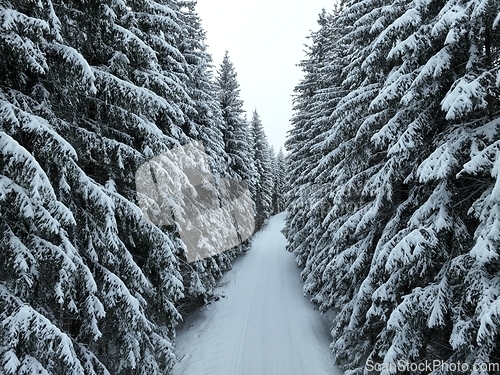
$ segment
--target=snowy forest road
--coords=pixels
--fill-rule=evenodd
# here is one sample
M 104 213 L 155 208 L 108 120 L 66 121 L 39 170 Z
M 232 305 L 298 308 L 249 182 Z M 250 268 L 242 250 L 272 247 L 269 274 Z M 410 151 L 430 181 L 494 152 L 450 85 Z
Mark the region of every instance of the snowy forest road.
M 328 328 L 320 314 L 307 299 L 303 297 L 299 271 L 294 262 L 293 255 L 285 251 L 286 240 L 280 232 L 284 225 L 285 214 L 280 214 L 271 218 L 266 228 L 255 236 L 251 249 L 234 263 L 233 269 L 222 278 L 221 285 L 216 291 L 224 297 L 218 301 L 206 306 L 188 318 L 185 327 L 178 332 L 176 351 L 179 361 L 174 368 L 174 375 L 300 375 L 343 374 L 340 370 L 334 366 L 329 344 Z

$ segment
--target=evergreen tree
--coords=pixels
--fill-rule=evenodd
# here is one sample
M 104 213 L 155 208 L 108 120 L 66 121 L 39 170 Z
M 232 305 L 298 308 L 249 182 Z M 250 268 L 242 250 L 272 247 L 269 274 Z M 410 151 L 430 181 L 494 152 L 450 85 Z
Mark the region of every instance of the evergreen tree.
M 226 152 L 229 156 L 230 160 L 229 165 L 232 172 L 244 181 L 249 182 L 252 180 L 252 167 L 249 162 L 251 153 L 250 146 L 248 142 L 248 124 L 244 117 L 243 102 L 240 98 L 240 94 L 239 85 L 237 81 L 237 75 L 233 65 L 229 58 L 228 52 L 226 51 L 216 79 L 218 93 L 219 105 L 221 109 L 224 123 L 223 130 L 223 136 Z
M 8 22 L 3 23 L 2 37 L 15 42 L 23 38 L 28 50 L 18 50 L 19 44 L 2 44 L 6 55 L 13 56 L 13 62 L 40 60 L 36 70 L 25 64 L 29 78 L 3 86 L 3 129 L 12 147 L 3 148 L 5 160 L 23 154 L 32 166 L 29 173 L 4 161 L 4 175 L 20 187 L 16 191 L 28 198 L 29 185 L 22 181 L 30 175 L 36 185 L 31 199 L 41 203 L 39 217 L 51 227 L 36 229 L 39 218 L 7 206 L 3 216 L 32 222 L 22 231 L 3 221 L 2 256 L 8 277 L 2 284 L 4 325 L 1 334 L 4 345 L 1 350 L 6 372 L 91 373 L 157 373 L 167 371 L 173 366 L 173 349 L 170 342 L 179 316 L 172 303 L 181 296 L 182 285 L 172 251 L 180 247 L 171 237 L 145 221 L 135 203 L 134 172 L 152 149 L 163 150 L 172 139 L 156 127 L 157 115 L 170 116 L 179 124 L 181 111 L 170 104 L 155 84 L 175 79 L 175 75 L 168 77 L 152 49 L 145 41 L 140 27 L 154 18 L 160 23 L 166 20 L 141 3 L 134 8 L 115 3 L 91 6 L 70 2 L 55 7 L 49 2 L 39 2 L 31 10 L 15 3 L 2 13 Z M 20 250 L 26 255 L 29 266 L 19 268 L 32 272 L 30 293 L 22 292 L 12 283 L 16 275 L 11 272 Z M 16 64 L 2 64 L 2 76 L 15 77 Z M 149 36 L 159 33 L 165 25 L 150 25 Z M 146 78 L 152 79 L 151 90 L 144 88 Z M 38 51 L 38 58 L 32 59 L 33 51 Z M 42 26 L 39 32 L 32 24 Z M 96 35 L 90 41 L 85 35 Z M 22 30 L 17 22 L 25 23 Z
M 283 212 L 285 208 L 285 195 L 286 191 L 285 187 L 286 177 L 286 171 L 287 169 L 285 156 L 281 147 L 278 154 L 274 156 L 273 161 L 273 194 L 272 198 L 273 214 L 277 214 Z
M 240 98 L 240 92 L 237 80 L 237 75 L 233 65 L 229 58 L 227 50 L 216 78 L 217 94 L 223 118 L 223 137 L 225 146 L 225 150 L 229 158 L 229 166 L 231 178 L 235 180 L 234 183 L 229 182 L 229 192 L 228 196 L 241 196 L 241 190 L 249 190 L 250 196 L 243 194 L 245 203 L 237 207 L 234 213 L 235 218 L 238 217 L 245 231 L 255 227 L 255 202 L 252 201 L 257 181 L 257 175 L 255 165 L 252 159 L 252 152 L 251 148 L 252 140 L 252 136 L 243 108 L 243 102 Z
M 212 58 L 206 49 L 206 35 L 201 25 L 201 21 L 195 9 L 197 1 L 179 1 L 180 16 L 185 24 L 184 31 L 185 37 L 181 39 L 180 49 L 189 66 L 189 72 L 186 76 L 188 89 L 193 103 L 193 110 L 189 114 L 193 138 L 202 142 L 208 155 L 210 165 L 215 176 L 228 177 L 228 156 L 226 152 L 223 136 L 224 124 L 221 110 L 217 96 L 217 87 L 213 81 L 212 66 Z
M 255 109 L 250 125 L 251 129 L 253 143 L 251 147 L 253 152 L 252 159 L 254 160 L 257 177 L 257 183 L 255 187 L 255 194 L 253 199 L 256 206 L 256 229 L 259 230 L 262 226 L 265 220 L 270 217 L 272 210 L 273 178 L 272 165 L 273 153 L 268 144 L 266 135 L 259 116 Z
M 342 45 L 337 43 L 340 33 L 335 33 L 334 23 L 329 21 L 330 15 L 324 11 L 320 14 L 318 22 L 321 28 L 310 36 L 311 45 L 306 52 L 308 58 L 300 63 L 304 73 L 304 78 L 295 89 L 294 106 L 294 114 L 291 121 L 293 127 L 285 144 L 286 149 L 290 152 L 287 158 L 287 179 L 288 183 L 286 197 L 288 215 L 286 220 L 287 224 L 283 231 L 289 242 L 288 249 L 293 252 L 299 265 L 304 265 L 315 243 L 315 239 L 308 236 L 313 228 L 320 228 L 321 220 L 318 215 L 308 214 L 313 211 L 323 212 L 322 207 L 328 207 L 328 202 L 331 198 L 329 193 L 325 194 L 323 189 L 318 189 L 318 185 L 329 189 L 326 179 L 318 180 L 313 176 L 307 176 L 314 171 L 325 153 L 316 147 L 320 140 L 315 138 L 324 136 L 331 112 L 342 93 L 335 81 L 338 81 L 342 71 L 342 66 L 332 70 L 333 66 L 329 61 L 338 61 L 327 57 L 327 53 L 331 54 L 338 50 L 342 51 Z M 335 139 L 324 139 L 327 144 L 335 141 Z M 327 204 L 315 204 L 325 200 Z
M 213 81 L 212 73 L 211 56 L 207 53 L 205 43 L 206 39 L 204 31 L 201 26 L 201 22 L 195 10 L 196 1 L 183 1 L 178 3 L 180 8 L 179 16 L 185 24 L 184 34 L 179 47 L 188 64 L 188 70 L 185 77 L 189 95 L 192 100 L 192 107 L 188 112 L 188 117 L 190 133 L 193 138 L 201 142 L 210 170 L 206 176 L 213 175 L 209 179 L 211 186 L 204 180 L 205 188 L 211 188 L 211 196 L 223 201 L 229 193 L 228 188 L 228 179 L 234 177 L 229 166 L 229 157 L 225 149 L 223 134 L 224 122 L 217 94 L 217 87 Z M 201 265 L 195 264 L 187 265 L 181 258 L 181 267 L 187 288 L 185 292 L 186 299 L 180 302 L 180 309 L 189 311 L 197 301 L 209 298 L 216 281 L 224 270 L 231 267 L 232 260 L 238 252 L 245 248 L 236 247 L 229 250 L 217 253 L 216 249 L 205 251 L 216 253 L 214 261 L 205 259 L 198 261 Z M 224 239 L 216 239 L 217 232 L 208 228 L 211 224 L 220 227 L 232 227 L 233 223 L 222 223 L 228 219 L 232 220 L 234 214 L 229 204 L 222 207 L 218 219 L 223 222 L 208 222 L 203 212 L 198 213 L 200 220 L 199 224 L 200 228 L 207 228 L 203 233 L 215 236 L 207 239 L 206 243 L 219 244 L 224 243 Z M 206 211 L 202 204 L 200 211 Z M 205 159 L 204 155 L 197 158 Z

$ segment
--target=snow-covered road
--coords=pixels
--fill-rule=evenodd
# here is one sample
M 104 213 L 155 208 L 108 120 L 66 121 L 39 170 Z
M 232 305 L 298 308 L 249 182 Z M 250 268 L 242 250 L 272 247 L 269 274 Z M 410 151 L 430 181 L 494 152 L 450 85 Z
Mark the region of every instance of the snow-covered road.
M 217 291 L 225 297 L 192 315 L 178 335 L 176 352 L 179 360 L 174 369 L 174 375 L 302 375 L 343 374 L 334 364 L 329 348 L 328 328 L 320 314 L 302 294 L 299 271 L 294 262 L 293 255 L 285 251 L 285 239 L 280 232 L 284 224 L 284 213 L 270 219 L 267 227 L 254 238 L 252 249 L 236 261 L 232 270 L 227 273 L 221 281 L 222 286 Z

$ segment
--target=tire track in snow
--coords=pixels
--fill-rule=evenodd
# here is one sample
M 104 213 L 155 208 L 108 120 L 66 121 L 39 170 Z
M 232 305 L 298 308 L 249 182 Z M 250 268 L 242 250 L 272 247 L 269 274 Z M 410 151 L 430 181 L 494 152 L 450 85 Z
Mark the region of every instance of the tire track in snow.
M 238 348 L 239 347 L 238 353 L 235 359 L 235 363 L 234 370 L 233 374 L 242 374 L 241 369 L 242 365 L 242 361 L 245 343 L 248 335 L 248 331 L 250 323 L 252 308 L 255 304 L 256 298 L 257 276 L 253 275 L 252 289 L 251 296 L 248 306 L 245 310 L 246 317 L 245 320 L 246 324 L 242 334 L 240 337 Z M 263 256 L 263 252 L 260 252 L 258 259 L 258 263 L 260 264 L 262 256 Z
M 286 309 L 287 313 L 288 320 L 289 326 L 288 334 L 289 342 L 292 347 L 293 352 L 293 348 L 294 338 L 299 337 L 297 330 L 297 324 L 301 324 L 298 318 L 293 319 L 290 309 Z M 284 303 L 286 305 L 292 305 L 288 301 L 290 300 L 289 293 L 289 288 L 286 287 L 285 282 L 284 276 L 281 280 L 281 285 L 283 293 Z M 299 357 L 298 365 L 295 365 L 295 368 L 300 368 L 302 374 L 306 374 L 307 372 L 303 362 L 303 357 Z M 282 274 L 286 276 L 285 264 L 286 266 L 284 259 L 282 259 L 281 266 Z M 297 363 L 297 361 L 294 362 Z

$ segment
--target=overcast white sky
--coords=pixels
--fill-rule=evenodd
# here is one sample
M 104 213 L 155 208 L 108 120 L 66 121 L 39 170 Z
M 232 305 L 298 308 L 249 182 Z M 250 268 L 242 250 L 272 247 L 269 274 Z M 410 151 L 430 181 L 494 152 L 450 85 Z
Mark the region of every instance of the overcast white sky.
M 198 0 L 197 11 L 202 20 L 202 24 L 207 33 L 208 50 L 212 54 L 214 66 L 217 70 L 227 49 L 238 75 L 242 99 L 249 120 L 254 109 L 258 111 L 270 142 L 277 151 L 284 144 L 286 133 L 290 128 L 289 121 L 292 115 L 292 99 L 293 89 L 301 79 L 301 70 L 296 66 L 304 57 L 305 44 L 309 44 L 308 37 L 311 31 L 319 28 L 317 20 L 322 7 L 329 11 L 333 8 L 334 0 L 254 0 L 250 1 L 232 0 Z

